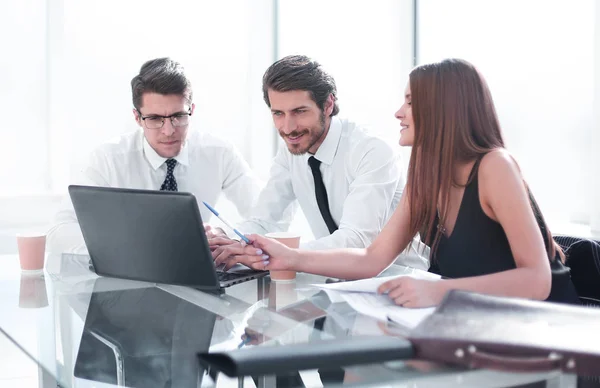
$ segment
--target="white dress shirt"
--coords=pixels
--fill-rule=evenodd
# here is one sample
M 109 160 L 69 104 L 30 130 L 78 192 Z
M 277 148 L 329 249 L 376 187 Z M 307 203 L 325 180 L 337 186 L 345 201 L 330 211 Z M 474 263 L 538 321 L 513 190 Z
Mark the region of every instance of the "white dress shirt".
M 260 184 L 243 158 L 232 145 L 209 134 L 197 131 L 189 130 L 185 144 L 175 158 L 178 162 L 175 167 L 174 174 L 179 191 L 193 193 L 200 204 L 202 200 L 210 204 L 215 204 L 222 192 L 234 204 L 242 217 L 248 216 L 260 191 Z M 93 151 L 89 160 L 74 183 L 84 185 L 154 190 L 159 190 L 167 173 L 166 159 L 157 154 L 144 137 L 143 131 L 140 129 L 121 136 L 114 140 L 99 147 Z M 47 236 L 49 250 L 56 253 L 86 251 L 83 239 L 70 198 L 66 198 L 55 218 L 55 224 Z M 212 215 L 204 206 L 198 206 L 204 222 L 209 222 Z
M 371 244 L 387 222 L 398 204 L 405 182 L 398 152 L 383 140 L 370 134 L 356 124 L 344 119 L 333 117 L 326 137 L 314 156 L 321 161 L 321 170 L 327 193 L 331 214 L 339 229 L 331 234 L 318 208 L 312 172 L 308 162 L 310 154 L 292 155 L 282 143 L 272 164 L 269 181 L 261 193 L 250 218 L 240 224 L 239 229 L 245 233 L 264 233 L 288 230 L 294 210 L 294 203 L 298 203 L 303 211 L 316 239 L 302 244 L 302 248 L 316 250 L 349 247 L 365 248 Z M 427 268 L 427 261 L 413 251 L 409 258 L 405 253 L 399 257 L 399 263 L 418 268 Z

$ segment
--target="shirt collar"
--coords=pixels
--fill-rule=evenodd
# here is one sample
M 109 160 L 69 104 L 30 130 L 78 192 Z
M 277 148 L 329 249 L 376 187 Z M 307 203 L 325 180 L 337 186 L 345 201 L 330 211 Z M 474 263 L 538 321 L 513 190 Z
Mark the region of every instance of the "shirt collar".
M 154 150 L 148 142 L 144 135 L 142 130 L 143 144 L 143 148 L 145 156 L 148 161 L 154 170 L 156 170 L 168 159 L 161 156 Z M 179 152 L 179 154 L 173 158 L 180 164 L 187 166 L 189 158 L 188 157 L 188 144 L 187 139 Z
M 327 135 L 315 154 L 315 158 L 327 165 L 331 165 L 332 164 L 340 142 L 342 131 L 342 124 L 340 119 L 336 117 L 332 117 Z

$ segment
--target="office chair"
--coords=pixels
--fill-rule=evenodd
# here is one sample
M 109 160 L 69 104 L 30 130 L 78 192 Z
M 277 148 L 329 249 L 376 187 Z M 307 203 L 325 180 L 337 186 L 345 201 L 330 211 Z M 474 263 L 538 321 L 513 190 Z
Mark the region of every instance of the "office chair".
M 571 279 L 579 296 L 581 304 L 591 306 L 600 307 L 600 241 L 586 238 L 562 235 L 558 235 L 553 238 L 563 250 L 566 256 L 566 264 L 571 270 Z

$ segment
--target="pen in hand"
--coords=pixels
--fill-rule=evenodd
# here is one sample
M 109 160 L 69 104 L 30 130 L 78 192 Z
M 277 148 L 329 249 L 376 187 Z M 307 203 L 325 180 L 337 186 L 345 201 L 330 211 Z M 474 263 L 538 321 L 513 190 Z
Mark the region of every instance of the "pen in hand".
M 240 349 L 245 345 L 249 343 L 252 340 L 250 336 L 246 336 L 246 338 L 244 338 L 238 346 L 237 348 Z
M 251 241 L 245 236 L 235 228 L 225 219 L 221 216 L 220 215 L 218 211 L 205 202 L 203 200 L 203 204 L 220 220 L 246 243 L 251 245 Z
M 246 331 L 242 337 L 242 341 L 238 344 L 238 349 L 240 349 L 244 346 L 248 344 L 252 344 L 253 341 L 258 341 L 258 339 L 257 335 L 253 334 L 250 334 Z M 253 343 L 256 344 L 257 344 L 257 342 Z

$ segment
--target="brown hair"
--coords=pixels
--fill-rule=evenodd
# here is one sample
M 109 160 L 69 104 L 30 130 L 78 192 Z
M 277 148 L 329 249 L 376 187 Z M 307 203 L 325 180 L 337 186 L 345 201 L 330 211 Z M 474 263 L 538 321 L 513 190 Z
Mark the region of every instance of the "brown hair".
M 435 259 L 435 253 L 442 231 L 438 225 L 444 225 L 446 220 L 451 185 L 460 186 L 459 182 L 453 180 L 453 167 L 458 163 L 463 163 L 481 159 L 486 153 L 498 148 L 504 148 L 504 141 L 491 94 L 485 80 L 474 66 L 466 61 L 458 59 L 447 59 L 440 62 L 415 67 L 410 74 L 411 104 L 414 123 L 414 142 L 408 169 L 407 191 L 410 203 L 410 226 L 411 236 L 420 231 L 425 243 L 431 247 L 431 257 Z M 533 212 L 543 234 L 549 258 L 553 260 L 556 253 L 555 244 L 550 244 L 552 237 L 533 197 L 527 187 Z M 438 209 L 438 199 L 440 203 L 438 224 L 434 223 Z
M 183 96 L 191 106 L 193 94 L 191 82 L 185 74 L 183 66 L 177 62 L 167 57 L 150 60 L 144 63 L 140 69 L 140 73 L 131 80 L 132 96 L 132 100 L 135 108 L 139 113 L 142 103 L 143 93 L 157 93 L 163 95 L 171 95 L 171 94 Z
M 339 106 L 337 100 L 337 89 L 335 81 L 333 77 L 325 71 L 319 63 L 308 57 L 303 55 L 291 55 L 283 58 L 272 64 L 266 71 L 263 76 L 263 99 L 270 108 L 271 106 L 268 94 L 269 89 L 280 92 L 299 90 L 309 91 L 311 98 L 323 112 L 327 99 L 331 95 L 334 102 L 333 110 L 330 116 L 336 116 L 339 112 Z

